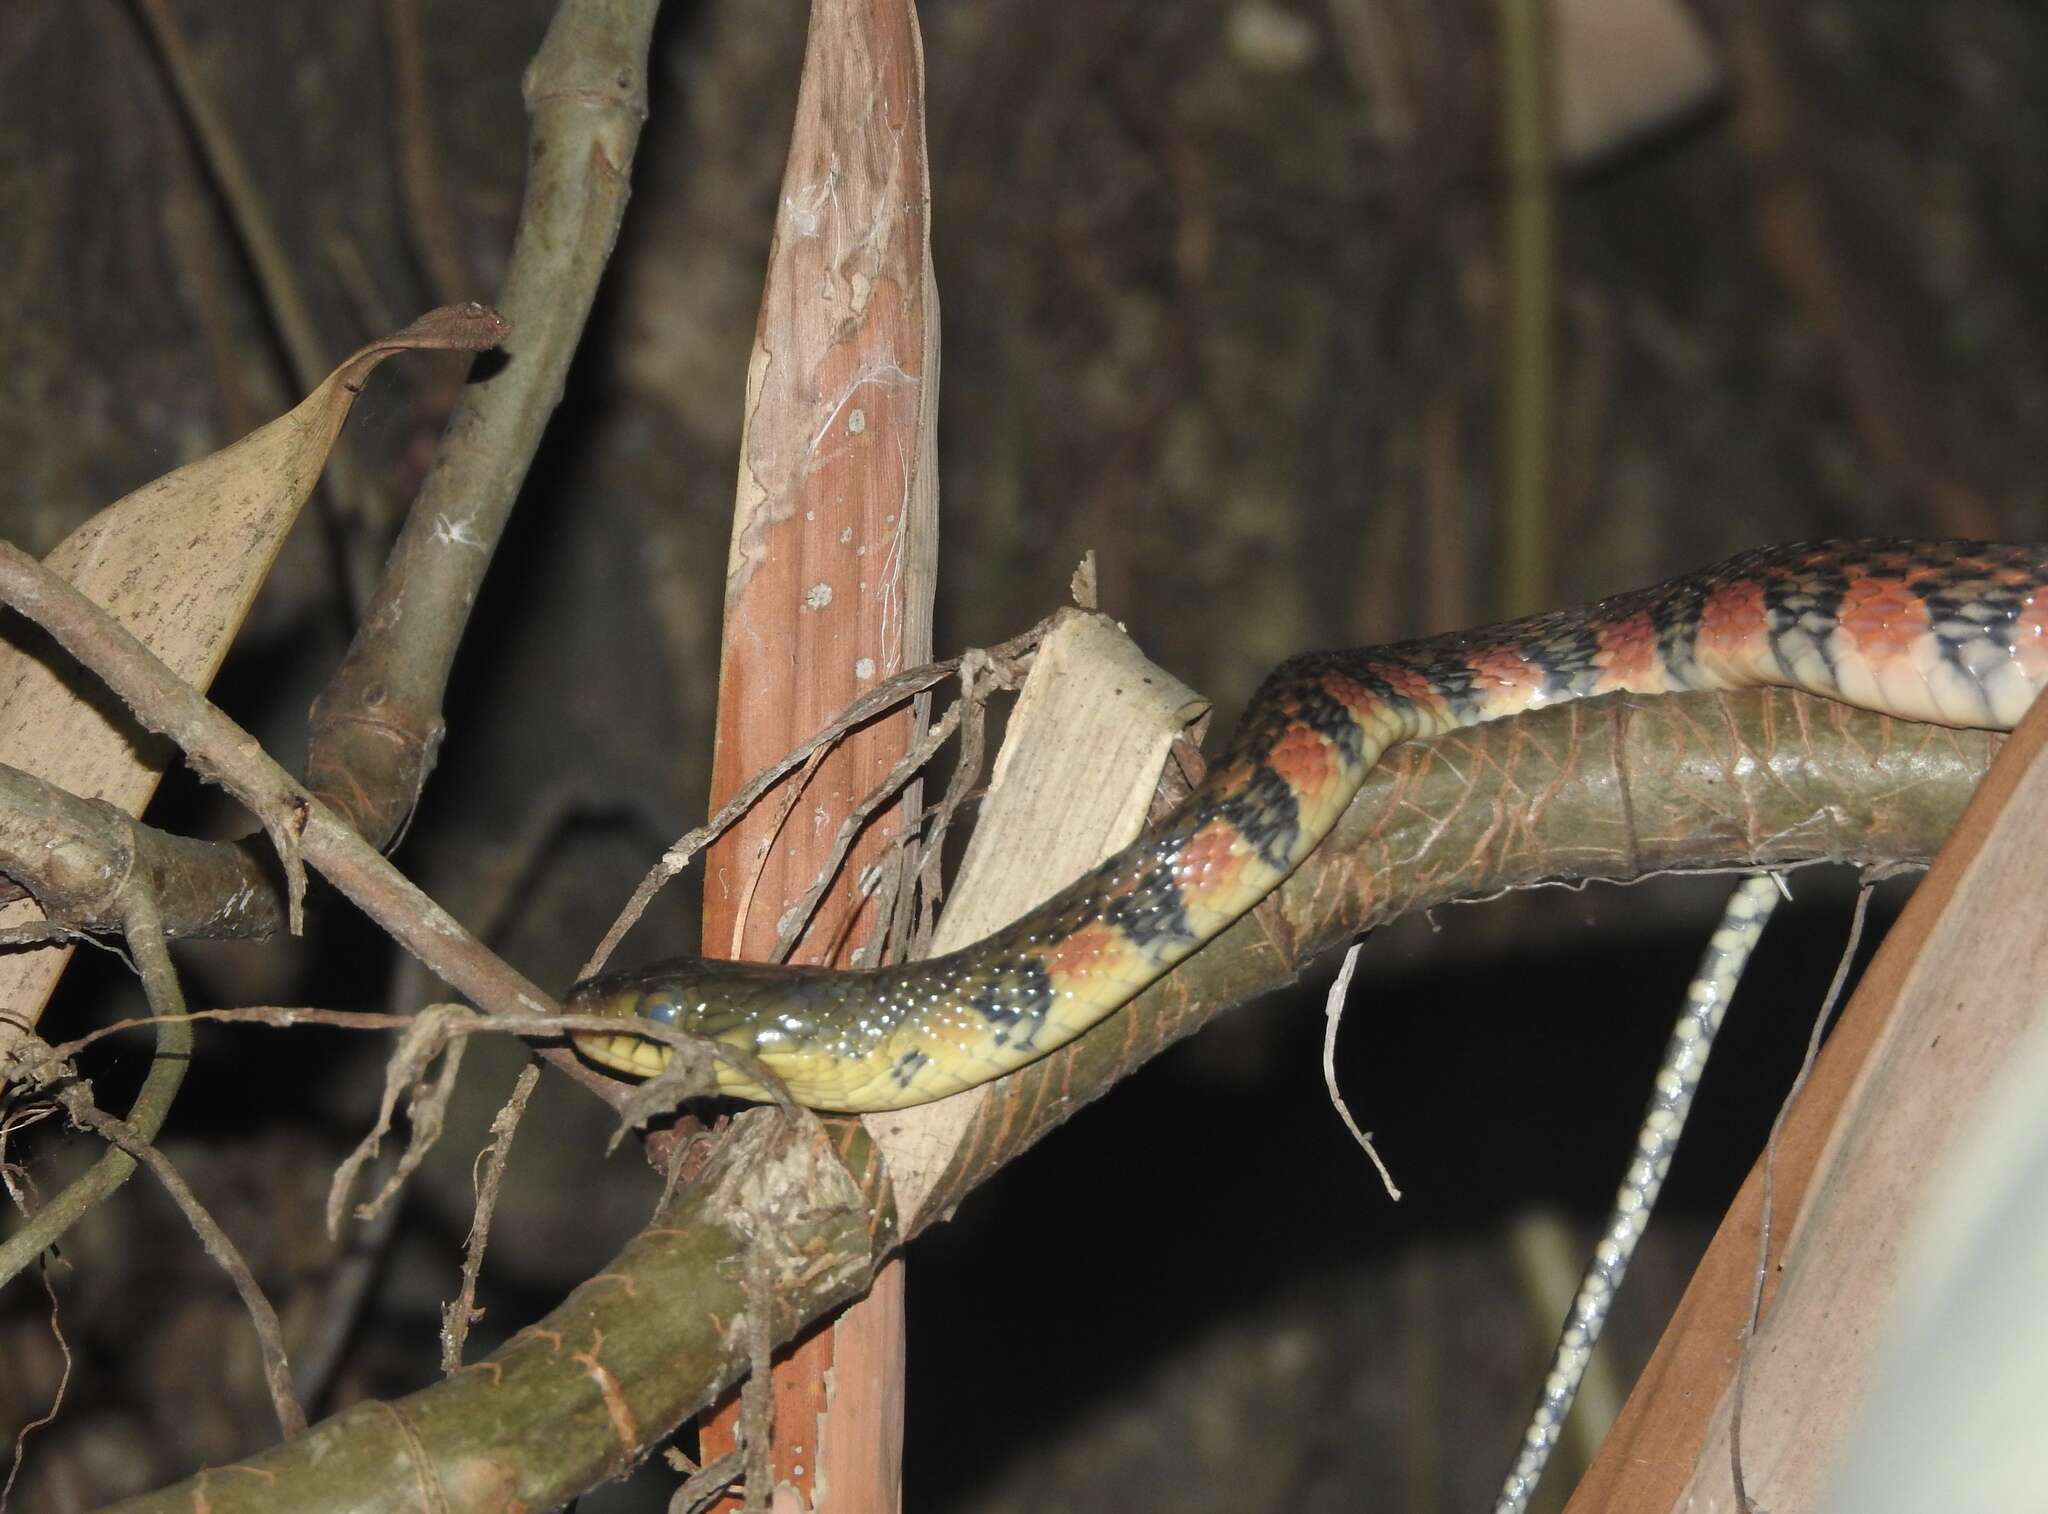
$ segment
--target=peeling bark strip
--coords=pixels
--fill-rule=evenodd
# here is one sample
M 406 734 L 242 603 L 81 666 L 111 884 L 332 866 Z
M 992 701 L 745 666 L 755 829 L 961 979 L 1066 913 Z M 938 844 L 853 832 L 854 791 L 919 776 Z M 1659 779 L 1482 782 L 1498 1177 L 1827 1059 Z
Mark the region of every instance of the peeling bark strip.
M 882 680 L 931 656 L 930 623 L 936 555 L 937 302 L 929 265 L 921 44 L 910 0 L 815 0 L 751 363 L 728 568 L 712 808 Z M 901 1436 L 900 1267 L 887 1269 L 871 1297 L 801 1345 L 775 1371 L 774 1482 L 790 1484 L 807 1505 L 826 1483 L 852 1507 L 894 1505 Z M 784 912 L 810 889 L 844 820 L 921 735 L 925 704 L 854 732 L 815 767 L 791 776 L 708 852 L 703 947 L 709 955 L 771 958 Z M 875 959 L 884 915 L 859 885 L 865 874 L 901 856 L 895 843 L 919 804 L 915 786 L 863 832 L 792 954 L 795 961 L 842 964 Z M 702 1454 L 711 1459 L 733 1443 L 729 1411 L 703 1425 Z
M 751 586 L 762 568 L 791 577 L 820 609 L 849 594 L 879 607 L 879 586 L 903 574 L 925 575 L 914 553 L 895 549 L 902 533 L 936 529 L 906 509 L 912 489 L 928 495 L 929 418 L 936 403 L 936 312 L 929 267 L 921 53 L 914 16 L 900 0 L 820 0 L 813 10 L 802 84 L 749 376 L 734 534 L 726 579 L 728 616 L 767 590 Z M 829 532 L 806 577 L 784 560 L 774 526 L 818 505 L 845 511 L 837 526 L 855 528 L 857 540 Z M 928 610 L 903 633 L 905 641 L 928 638 Z M 904 598 L 918 599 L 916 577 L 903 584 Z
M 726 635 L 712 784 L 713 806 L 878 681 L 928 657 L 937 522 L 932 433 L 936 404 L 936 308 L 929 277 L 919 49 L 912 15 L 901 0 L 827 0 L 816 7 L 751 367 L 726 592 Z M 774 939 L 780 902 L 802 894 L 837 823 L 911 742 L 914 722 L 900 715 L 853 734 L 811 777 L 787 825 L 777 827 L 779 791 L 715 847 L 707 861 L 706 949 L 715 954 L 765 957 Z M 824 904 L 808 941 L 829 944 L 845 936 L 856 906 L 845 897 Z M 886 820 L 848 862 L 851 877 L 880 856 Z M 830 945 L 813 945 L 796 959 L 822 962 Z

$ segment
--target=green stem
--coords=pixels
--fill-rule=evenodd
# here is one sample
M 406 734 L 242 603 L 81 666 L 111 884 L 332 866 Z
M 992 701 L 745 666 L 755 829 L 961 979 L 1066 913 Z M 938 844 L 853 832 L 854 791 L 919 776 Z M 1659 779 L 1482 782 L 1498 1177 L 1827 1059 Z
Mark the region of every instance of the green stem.
M 1506 310 L 1501 373 L 1502 413 L 1501 463 L 1503 527 L 1502 612 L 1510 617 L 1534 613 L 1548 604 L 1549 483 L 1554 367 L 1555 204 L 1542 0 L 1497 0 L 1500 60 Z

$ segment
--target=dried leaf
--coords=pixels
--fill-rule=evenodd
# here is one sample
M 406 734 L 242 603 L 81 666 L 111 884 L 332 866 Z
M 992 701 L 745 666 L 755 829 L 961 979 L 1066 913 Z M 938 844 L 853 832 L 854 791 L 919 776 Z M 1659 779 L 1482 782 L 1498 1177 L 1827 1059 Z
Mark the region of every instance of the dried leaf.
M 208 686 L 321 470 L 356 396 L 371 371 L 394 352 L 418 349 L 480 350 L 496 344 L 507 329 L 496 313 L 475 304 L 441 309 L 352 355 L 298 407 L 224 449 L 167 474 L 99 512 L 50 553 L 45 562 L 97 601 L 197 688 Z M 28 626 L 10 623 L 0 650 L 0 761 L 138 815 L 152 796 L 170 754 L 163 744 L 141 733 L 115 700 Z M 0 960 L 0 1000 L 33 1023 L 70 954 L 68 948 L 10 954 Z M 20 901 L 0 911 L 0 928 L 41 918 L 32 902 Z

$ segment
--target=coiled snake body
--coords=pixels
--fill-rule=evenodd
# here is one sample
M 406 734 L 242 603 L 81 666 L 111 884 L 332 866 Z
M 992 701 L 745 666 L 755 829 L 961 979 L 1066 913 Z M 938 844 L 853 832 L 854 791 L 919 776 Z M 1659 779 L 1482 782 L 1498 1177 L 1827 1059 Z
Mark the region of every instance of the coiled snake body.
M 917 1104 L 999 1077 L 1067 1043 L 1122 1005 L 1244 914 L 1294 870 L 1328 832 L 1388 746 L 1592 695 L 1788 686 L 1905 718 L 1980 728 L 2011 728 L 2048 680 L 2048 546 L 1839 540 L 1769 548 L 1580 610 L 1551 613 L 1480 630 L 1355 651 L 1304 654 L 1280 665 L 1261 686 L 1225 753 L 1191 797 L 1159 826 L 999 932 L 946 957 L 852 972 L 691 959 L 586 980 L 571 991 L 573 1009 L 655 1019 L 731 1043 L 760 1056 L 802 1104 L 839 1111 L 881 1110 Z M 646 1074 L 666 1064 L 668 1049 L 624 1030 L 575 1038 L 586 1056 L 615 1069 Z M 721 1064 L 720 1091 L 759 1100 L 767 1092 Z

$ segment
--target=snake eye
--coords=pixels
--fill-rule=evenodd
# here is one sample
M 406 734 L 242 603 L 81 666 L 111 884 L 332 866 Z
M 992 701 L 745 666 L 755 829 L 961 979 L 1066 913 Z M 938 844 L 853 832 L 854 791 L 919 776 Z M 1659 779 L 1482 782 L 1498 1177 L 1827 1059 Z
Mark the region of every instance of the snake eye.
M 644 998 L 639 1007 L 639 1014 L 660 1024 L 673 1026 L 678 1023 L 683 1008 L 674 997 L 665 993 L 654 993 Z

